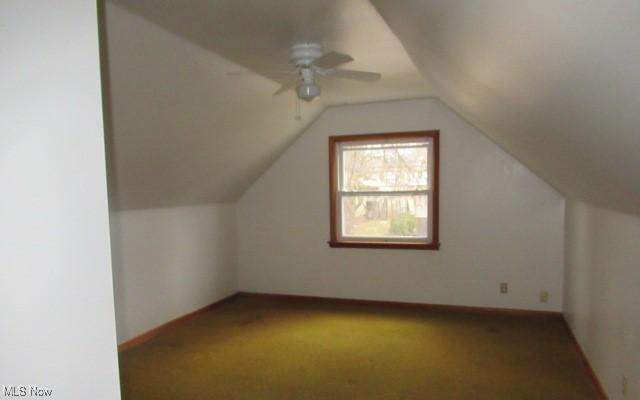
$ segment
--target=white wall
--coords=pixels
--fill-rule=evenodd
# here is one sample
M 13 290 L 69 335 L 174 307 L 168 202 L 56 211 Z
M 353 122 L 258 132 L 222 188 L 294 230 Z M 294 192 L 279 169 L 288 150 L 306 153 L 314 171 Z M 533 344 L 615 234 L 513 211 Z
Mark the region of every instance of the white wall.
M 236 292 L 237 288 L 235 210 L 233 205 L 213 205 L 141 210 L 121 211 L 112 213 L 112 232 L 118 341 L 121 342 L 136 336 L 164 323 L 207 305 Z
M 628 379 L 628 393 L 626 399 L 640 399 L 640 217 L 607 210 L 581 202 L 568 201 L 566 213 L 566 239 L 565 296 L 564 309 L 565 315 L 601 382 L 612 400 L 624 399 L 621 393 L 622 376 L 626 375 Z
M 255 183 L 238 202 L 239 287 L 247 291 L 417 302 L 559 311 L 562 306 L 564 198 L 437 100 L 427 99 L 328 108 L 302 135 Z M 370 133 L 424 129 L 441 129 L 441 251 L 328 248 L 326 243 L 329 238 L 328 148 L 327 137 L 336 134 Z M 510 294 L 498 294 L 498 284 L 503 281 L 510 282 Z M 540 290 L 550 291 L 549 304 L 539 303 Z
M 89 398 L 111 400 L 120 399 L 115 333 L 100 85 L 96 7 L 95 2 L 81 0 L 58 2 L 3 0 L 0 4 L 0 180 L 2 187 L 0 202 L 0 387 L 4 396 L 3 385 L 33 385 L 54 390 L 51 398 L 69 400 Z

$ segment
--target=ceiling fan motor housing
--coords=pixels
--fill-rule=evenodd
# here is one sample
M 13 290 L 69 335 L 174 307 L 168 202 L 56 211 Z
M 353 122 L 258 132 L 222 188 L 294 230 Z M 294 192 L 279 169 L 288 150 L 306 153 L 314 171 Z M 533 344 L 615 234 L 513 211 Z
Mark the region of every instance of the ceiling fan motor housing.
M 290 60 L 298 67 L 308 67 L 312 64 L 315 59 L 319 58 L 322 54 L 322 48 L 321 44 L 312 42 L 305 42 L 299 43 L 293 45 L 290 52 Z

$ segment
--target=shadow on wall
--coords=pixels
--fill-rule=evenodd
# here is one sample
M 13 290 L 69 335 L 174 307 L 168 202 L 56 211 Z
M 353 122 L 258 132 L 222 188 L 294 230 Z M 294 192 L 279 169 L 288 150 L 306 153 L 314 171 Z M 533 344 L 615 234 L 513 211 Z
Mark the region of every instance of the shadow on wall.
M 117 185 L 117 178 L 115 156 L 115 148 L 113 126 L 113 118 L 111 88 L 109 72 L 109 58 L 107 48 L 106 0 L 97 1 L 100 57 L 102 100 L 104 133 L 108 196 L 111 248 L 112 272 L 114 291 L 114 303 L 117 323 L 116 330 L 120 339 L 120 332 L 127 330 L 125 325 L 126 315 L 124 292 L 118 293 L 118 288 L 124 287 L 124 264 L 121 243 L 122 237 L 120 224 L 114 214 Z

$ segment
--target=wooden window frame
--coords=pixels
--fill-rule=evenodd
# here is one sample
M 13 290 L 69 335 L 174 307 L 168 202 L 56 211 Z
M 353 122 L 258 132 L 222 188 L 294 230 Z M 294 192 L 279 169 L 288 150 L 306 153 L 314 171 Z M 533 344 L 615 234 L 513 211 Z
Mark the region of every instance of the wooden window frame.
M 439 130 L 430 130 L 426 131 L 396 132 L 385 133 L 329 136 L 329 173 L 330 195 L 330 239 L 328 243 L 330 247 L 341 248 L 367 248 L 402 249 L 438 250 L 440 246 L 439 235 Z M 433 149 L 433 170 L 431 171 L 432 181 L 431 197 L 432 207 L 430 216 L 431 232 L 431 241 L 427 243 L 391 241 L 364 241 L 340 240 L 337 230 L 337 194 L 338 188 L 336 150 L 338 144 L 345 142 L 397 140 L 408 139 L 422 139 L 431 138 Z

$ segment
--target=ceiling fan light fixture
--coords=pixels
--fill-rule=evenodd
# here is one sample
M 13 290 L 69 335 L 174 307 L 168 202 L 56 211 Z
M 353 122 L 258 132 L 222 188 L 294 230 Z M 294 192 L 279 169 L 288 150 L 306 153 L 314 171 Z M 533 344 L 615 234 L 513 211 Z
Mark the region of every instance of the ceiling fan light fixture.
M 319 86 L 312 82 L 310 83 L 301 82 L 297 85 L 296 90 L 298 97 L 303 100 L 309 102 L 315 98 L 319 96 L 321 91 Z

